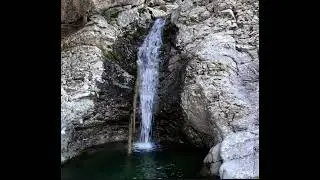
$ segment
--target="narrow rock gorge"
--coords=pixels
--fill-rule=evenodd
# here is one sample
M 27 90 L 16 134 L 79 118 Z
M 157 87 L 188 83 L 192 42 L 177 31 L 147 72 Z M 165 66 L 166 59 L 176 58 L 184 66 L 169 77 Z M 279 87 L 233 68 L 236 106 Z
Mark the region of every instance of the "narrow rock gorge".
M 134 87 L 137 79 L 137 56 L 138 50 L 156 18 L 162 17 L 166 20 L 160 57 L 161 58 L 156 109 L 155 113 L 154 132 L 155 139 L 161 144 L 187 144 L 208 149 L 207 155 L 202 157 L 205 171 L 209 174 L 218 176 L 222 179 L 250 179 L 259 177 L 259 15 L 259 0 L 253 0 L 127 0 L 61 0 L 61 160 L 62 164 L 96 146 L 113 142 L 126 142 L 128 137 L 128 123 L 133 110 Z M 140 121 L 139 107 L 137 104 L 135 140 L 137 139 Z

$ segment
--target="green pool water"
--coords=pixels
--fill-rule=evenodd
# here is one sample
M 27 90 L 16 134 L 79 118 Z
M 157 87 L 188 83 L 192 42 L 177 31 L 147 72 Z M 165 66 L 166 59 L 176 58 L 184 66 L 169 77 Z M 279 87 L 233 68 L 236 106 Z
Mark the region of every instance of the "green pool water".
M 130 155 L 127 155 L 126 145 L 123 143 L 111 143 L 113 144 L 104 145 L 104 147 L 89 155 L 81 156 L 66 163 L 61 168 L 61 180 L 110 180 L 133 179 L 209 179 L 208 177 L 201 176 L 200 172 L 203 166 L 202 161 L 208 151 L 207 149 L 197 149 L 188 147 L 183 145 L 162 147 L 150 152 L 134 152 Z M 217 179 L 213 177 L 210 177 L 211 179 Z

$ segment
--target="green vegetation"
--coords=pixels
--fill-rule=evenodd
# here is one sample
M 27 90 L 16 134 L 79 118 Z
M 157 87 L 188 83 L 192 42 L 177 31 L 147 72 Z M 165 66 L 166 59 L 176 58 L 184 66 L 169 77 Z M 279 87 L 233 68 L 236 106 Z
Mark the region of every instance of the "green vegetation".
M 121 58 L 120 55 L 119 55 L 114 51 L 110 51 L 108 52 L 104 52 L 104 55 L 107 61 L 108 60 L 114 62 L 120 62 Z

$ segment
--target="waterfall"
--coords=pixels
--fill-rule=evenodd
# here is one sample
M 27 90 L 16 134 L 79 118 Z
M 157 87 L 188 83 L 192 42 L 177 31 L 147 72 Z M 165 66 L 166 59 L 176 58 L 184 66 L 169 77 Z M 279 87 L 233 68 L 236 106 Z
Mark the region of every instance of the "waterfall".
M 165 23 L 164 19 L 158 18 L 154 23 L 149 33 L 145 39 L 141 47 L 139 48 L 137 65 L 138 63 L 138 68 L 140 84 L 139 91 L 140 103 L 141 117 L 141 121 L 140 130 L 141 128 L 139 142 L 134 144 L 139 149 L 151 149 L 153 145 L 151 137 L 152 133 L 152 127 L 155 99 L 157 93 L 157 89 L 159 69 L 159 60 L 160 62 L 159 53 L 160 48 L 162 45 L 162 34 Z

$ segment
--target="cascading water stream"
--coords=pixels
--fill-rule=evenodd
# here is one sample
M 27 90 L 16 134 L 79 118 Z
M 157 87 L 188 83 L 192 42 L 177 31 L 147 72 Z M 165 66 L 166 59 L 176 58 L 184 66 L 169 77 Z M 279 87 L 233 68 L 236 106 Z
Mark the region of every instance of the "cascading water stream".
M 153 145 L 151 138 L 152 132 L 152 125 L 154 108 L 155 102 L 155 98 L 157 93 L 157 89 L 159 69 L 159 65 L 160 57 L 159 59 L 160 48 L 162 45 L 162 34 L 165 23 L 164 19 L 158 18 L 154 23 L 151 30 L 145 39 L 142 45 L 139 49 L 138 56 L 138 61 L 137 61 L 140 80 L 140 87 L 139 91 L 140 101 L 141 116 L 140 137 L 138 142 L 134 144 L 135 148 L 142 149 L 152 149 Z

